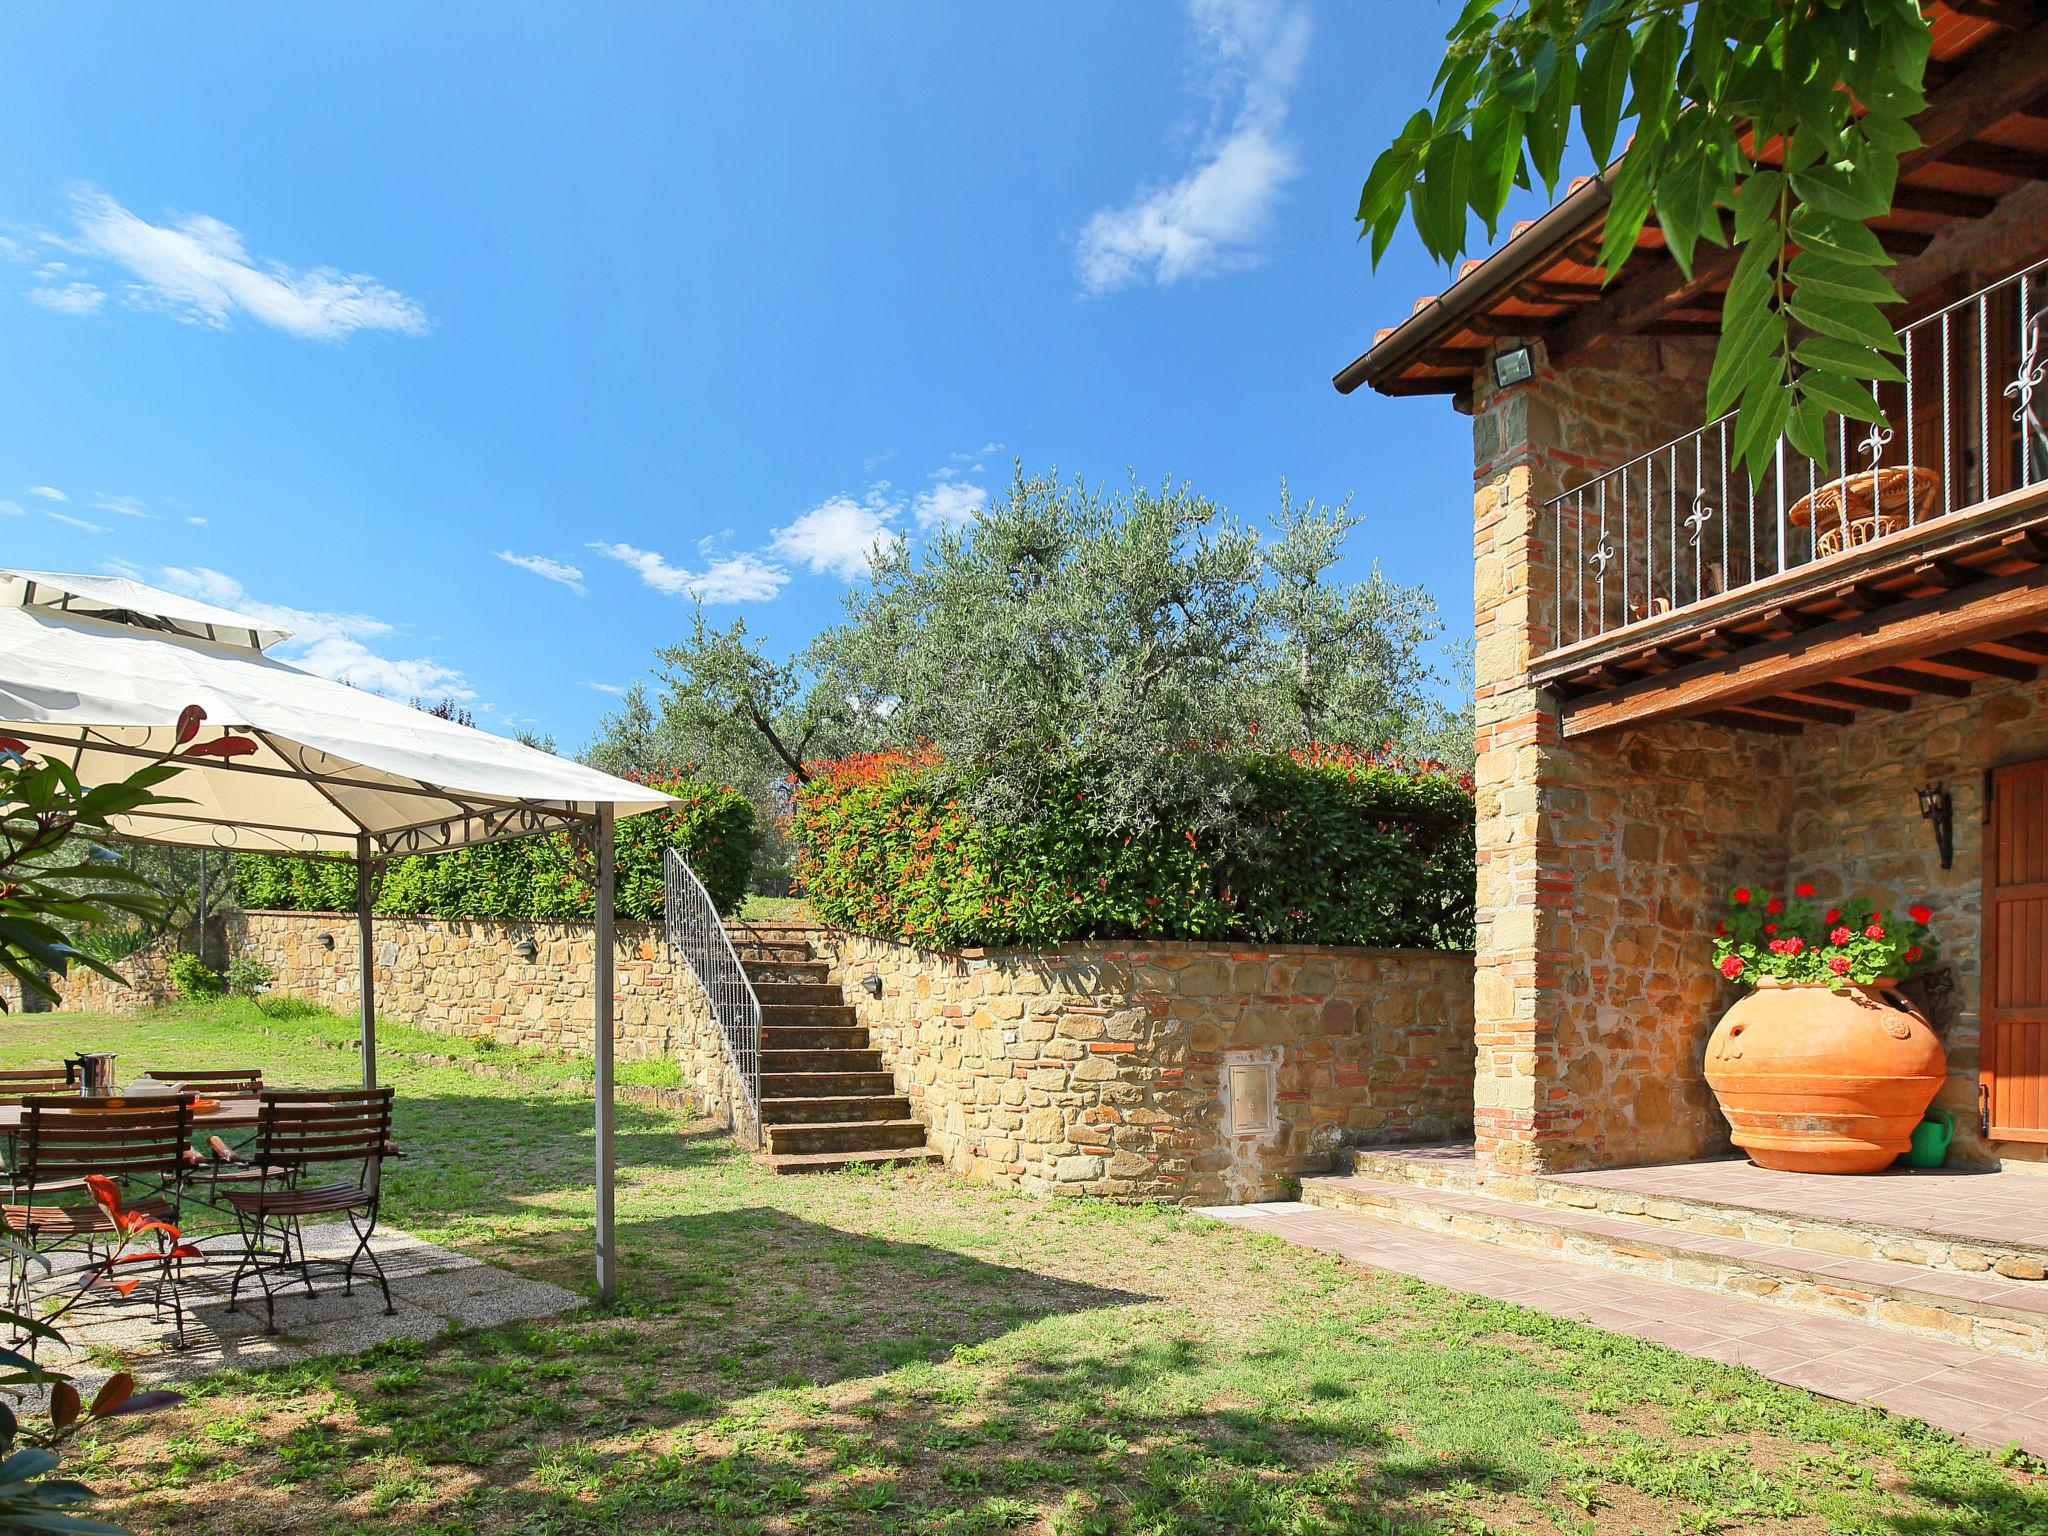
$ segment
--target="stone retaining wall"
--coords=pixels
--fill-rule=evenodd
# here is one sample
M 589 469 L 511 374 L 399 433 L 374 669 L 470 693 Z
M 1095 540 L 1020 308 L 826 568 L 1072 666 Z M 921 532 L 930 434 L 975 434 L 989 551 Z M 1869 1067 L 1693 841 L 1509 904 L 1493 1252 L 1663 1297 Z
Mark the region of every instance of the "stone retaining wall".
M 1065 945 L 1052 950 L 936 952 L 866 935 L 830 934 L 817 946 L 951 1169 L 1036 1193 L 1056 1189 L 1201 1204 L 1276 1197 L 1293 1176 L 1327 1169 L 1339 1144 L 1427 1141 L 1469 1132 L 1472 1056 L 1472 956 L 1460 952 L 1305 947 L 1233 948 L 1187 943 Z M 878 977 L 879 997 L 861 984 Z
M 1326 1169 L 1338 1145 L 1427 1141 L 1471 1130 L 1472 956 L 1461 953 L 1304 947 L 1232 948 L 1194 944 L 1072 945 L 1044 951 L 941 953 L 826 929 L 753 926 L 754 937 L 803 937 L 826 963 L 952 1169 L 1034 1192 L 1058 1190 L 1203 1203 L 1274 1197 L 1292 1176 Z M 582 1054 L 592 1045 L 590 925 L 376 917 L 373 926 L 379 1014 L 442 1033 Z M 698 1103 L 730 1116 L 738 1101 L 702 991 L 648 924 L 619 924 L 615 1000 L 620 1055 L 676 1058 Z M 228 919 L 227 952 L 267 966 L 272 988 L 346 1013 L 357 1008 L 357 930 L 353 915 L 250 911 Z M 166 1000 L 162 956 L 146 953 L 127 962 L 130 990 L 84 974 L 66 981 L 64 1006 L 119 1012 Z M 879 998 L 859 985 L 869 975 L 882 979 Z M 513 949 L 524 938 L 537 948 L 530 961 Z

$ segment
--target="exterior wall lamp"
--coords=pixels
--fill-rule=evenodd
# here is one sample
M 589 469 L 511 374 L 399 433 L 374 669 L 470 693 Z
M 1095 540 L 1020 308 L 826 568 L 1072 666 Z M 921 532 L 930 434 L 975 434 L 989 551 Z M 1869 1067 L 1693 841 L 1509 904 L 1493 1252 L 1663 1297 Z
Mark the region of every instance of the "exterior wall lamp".
M 1951 794 L 1944 784 L 1934 784 L 1918 790 L 1918 801 L 1922 817 L 1932 823 L 1941 867 L 1945 871 L 1952 867 L 1953 855 L 1953 807 Z
M 1493 373 L 1496 386 L 1503 389 L 1532 378 L 1534 372 L 1532 351 L 1529 346 L 1524 345 L 1495 354 L 1492 363 Z
M 327 931 L 322 931 L 317 936 L 317 941 L 323 949 L 331 951 L 335 946 L 335 940 L 333 934 Z
M 513 952 L 523 961 L 530 963 L 537 957 L 537 946 L 531 938 L 522 938 L 512 945 Z
M 871 973 L 862 979 L 859 985 L 872 997 L 878 998 L 882 995 L 883 987 L 882 980 L 878 974 Z

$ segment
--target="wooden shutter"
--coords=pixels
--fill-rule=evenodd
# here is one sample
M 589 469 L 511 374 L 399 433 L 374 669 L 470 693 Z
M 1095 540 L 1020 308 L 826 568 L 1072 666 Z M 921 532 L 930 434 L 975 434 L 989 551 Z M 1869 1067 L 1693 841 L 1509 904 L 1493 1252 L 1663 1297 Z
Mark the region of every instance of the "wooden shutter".
M 1981 1026 L 1982 1068 L 1991 1140 L 2048 1142 L 2048 759 L 1994 770 L 1991 783 L 1991 818 L 1984 851 Z

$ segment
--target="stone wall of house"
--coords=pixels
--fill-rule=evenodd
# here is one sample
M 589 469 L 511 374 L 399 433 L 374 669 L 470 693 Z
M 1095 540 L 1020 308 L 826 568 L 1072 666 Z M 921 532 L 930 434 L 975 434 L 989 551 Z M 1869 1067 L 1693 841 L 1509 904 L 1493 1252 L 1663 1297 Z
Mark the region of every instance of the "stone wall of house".
M 1958 1129 L 1953 1157 L 1974 1162 L 2042 1160 L 2048 1147 L 2026 1144 L 1987 1145 L 1977 1136 L 1985 770 L 1995 765 L 2048 757 L 2048 683 L 1979 683 L 1967 699 L 1925 700 L 1907 714 L 1866 716 L 1825 736 L 1827 750 L 1796 760 L 1790 784 L 1791 820 L 1780 884 L 1809 878 L 1825 891 L 1869 896 L 1891 910 L 1922 899 L 1935 910 L 1943 964 L 1935 980 L 1912 989 L 1941 1032 L 1948 1055 L 1949 1080 L 1935 1102 L 1953 1115 Z M 1942 871 L 1931 826 L 1920 815 L 1916 792 L 1921 786 L 1945 783 L 1953 798 L 1954 844 L 1952 868 Z
M 1479 893 L 1474 1118 L 1482 1155 L 1500 1167 L 1539 1171 L 1660 1161 L 1724 1149 L 1725 1128 L 1704 1085 L 1701 1058 L 1710 1026 L 1733 998 L 1705 968 L 1717 897 L 1735 877 L 1784 882 L 1789 861 L 1883 891 L 1918 884 L 1959 921 L 1949 940 L 1958 962 L 1948 1105 L 1975 1104 L 1975 814 L 1982 767 L 2044 752 L 2039 687 L 1978 688 L 1974 696 L 1788 743 L 1690 721 L 1565 743 L 1557 729 L 1556 699 L 1529 685 L 1530 662 L 1575 637 L 1583 560 L 1598 545 L 1593 507 L 1580 524 L 1543 510 L 1544 500 L 1699 426 L 1712 340 L 1635 338 L 1601 343 L 1554 366 L 1538 342 L 1534 379 L 1501 391 L 1482 367 L 1473 382 Z M 2048 246 L 2048 190 L 2032 188 L 2007 200 L 1991 218 L 1948 232 L 1892 274 L 1904 293 L 1933 296 L 2038 258 Z M 1946 775 L 1957 798 L 1957 868 L 1928 871 L 1932 843 L 1911 804 L 1910 781 Z
M 1472 960 L 1460 953 L 1302 947 L 1230 948 L 1188 943 L 1064 945 L 1051 950 L 939 953 L 864 935 L 830 934 L 817 944 L 950 1168 L 970 1176 L 1038 1192 L 1061 1190 L 1201 1204 L 1275 1197 L 1291 1176 L 1327 1169 L 1337 1144 L 1440 1140 L 1469 1130 L 1472 1038 Z M 878 977 L 878 997 L 861 983 Z

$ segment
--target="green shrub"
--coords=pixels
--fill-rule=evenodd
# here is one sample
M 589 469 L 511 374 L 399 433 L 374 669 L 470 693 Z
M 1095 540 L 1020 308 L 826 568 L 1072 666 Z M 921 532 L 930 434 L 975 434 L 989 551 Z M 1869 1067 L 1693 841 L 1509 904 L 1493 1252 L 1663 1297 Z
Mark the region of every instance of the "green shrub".
M 1472 943 L 1475 875 L 1472 790 L 1469 782 L 1433 768 L 1412 770 L 1344 749 L 1318 749 L 1297 754 L 1240 752 L 1225 755 L 1237 812 L 1225 827 L 1200 832 L 1167 816 L 1163 832 L 1133 838 L 1100 829 L 1089 815 L 1089 773 L 1081 764 L 1060 779 L 1033 816 L 1002 823 L 974 819 L 944 792 L 931 754 L 866 754 L 823 766 L 796 795 L 792 819 L 803 889 L 820 918 L 845 927 L 942 947 L 1017 945 L 1116 937 L 1220 939 L 1394 947 L 1467 947 Z
M 556 833 L 389 861 L 374 899 L 375 910 L 383 914 L 496 919 L 578 919 L 592 916 L 594 893 L 576 869 L 568 837 Z M 688 780 L 656 785 L 677 798 L 676 806 L 619 820 L 615 828 L 615 915 L 621 919 L 658 920 L 663 912 L 662 852 L 675 846 L 691 864 L 721 913 L 734 912 L 743 899 L 759 830 L 751 802 L 733 787 Z M 356 906 L 354 861 L 343 856 L 243 855 L 236 864 L 237 896 L 246 909 L 340 912 Z
M 222 975 L 207 967 L 198 955 L 182 951 L 170 956 L 166 968 L 167 980 L 176 995 L 189 1001 L 220 996 L 226 990 Z
M 241 955 L 230 962 L 222 975 L 222 983 L 227 992 L 235 996 L 255 997 L 266 989 L 274 976 L 273 970 L 251 957 Z

